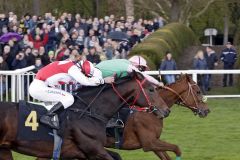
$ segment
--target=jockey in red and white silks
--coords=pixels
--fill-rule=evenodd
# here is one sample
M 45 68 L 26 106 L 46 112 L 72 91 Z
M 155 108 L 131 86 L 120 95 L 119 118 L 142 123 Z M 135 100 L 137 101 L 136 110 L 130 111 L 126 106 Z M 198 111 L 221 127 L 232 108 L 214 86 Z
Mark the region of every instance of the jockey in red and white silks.
M 53 115 L 61 110 L 66 109 L 74 103 L 74 96 L 69 93 L 60 89 L 54 88 L 54 86 L 61 84 L 78 83 L 84 86 L 97 86 L 101 84 L 108 83 L 112 83 L 115 79 L 112 77 L 108 77 L 103 79 L 101 71 L 94 67 L 92 63 L 88 61 L 81 61 L 76 63 L 72 61 L 67 60 L 65 61 L 56 61 L 46 66 L 39 70 L 29 88 L 29 94 L 34 98 L 41 101 L 52 102 L 59 102 L 52 107 L 49 111 L 46 116 L 43 116 L 40 120 L 41 122 L 49 125 L 53 128 L 58 129 L 58 126 L 51 120 Z

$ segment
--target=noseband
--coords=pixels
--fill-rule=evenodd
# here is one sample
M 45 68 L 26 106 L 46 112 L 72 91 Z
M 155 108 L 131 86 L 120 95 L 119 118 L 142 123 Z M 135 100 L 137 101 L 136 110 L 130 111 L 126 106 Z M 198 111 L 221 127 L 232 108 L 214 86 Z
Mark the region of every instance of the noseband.
M 132 104 L 129 104 L 125 98 L 123 98 L 114 85 L 114 83 L 112 83 L 112 87 L 114 91 L 121 100 L 123 100 L 124 103 L 127 104 L 130 109 L 144 112 L 152 112 L 156 110 L 156 108 L 150 101 L 149 97 L 146 93 L 143 87 L 144 83 L 147 81 L 146 78 L 141 81 L 136 78 L 135 79 L 139 87 L 140 88 L 135 97 Z M 143 93 L 144 97 L 148 104 L 148 107 L 139 107 L 135 105 L 135 104 L 139 98 L 141 92 Z

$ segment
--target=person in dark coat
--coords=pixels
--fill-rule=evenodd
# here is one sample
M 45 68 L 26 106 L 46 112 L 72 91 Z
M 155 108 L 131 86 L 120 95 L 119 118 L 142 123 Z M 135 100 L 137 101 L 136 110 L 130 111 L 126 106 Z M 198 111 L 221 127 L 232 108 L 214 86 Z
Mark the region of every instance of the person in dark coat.
M 205 58 L 204 57 L 204 52 L 201 50 L 199 50 L 194 58 L 193 63 L 193 68 L 197 70 L 205 70 L 209 69 L 207 67 L 207 62 Z M 205 89 L 207 79 L 207 75 L 203 74 L 202 75 L 198 75 L 198 84 L 200 87 L 203 94 L 206 94 L 206 87 Z
M 0 75 L 0 84 L 1 82 L 0 89 L 0 95 L 3 95 L 5 93 L 6 87 L 6 76 L 2 75 Z M 0 56 L 0 70 L 8 70 L 8 66 L 6 62 L 4 60 L 2 56 Z
M 161 70 L 175 70 L 177 69 L 175 60 L 172 58 L 172 54 L 168 51 L 167 53 L 166 51 L 166 54 L 165 58 L 161 64 L 160 69 Z M 175 76 L 173 75 L 165 75 L 164 78 L 167 84 L 170 84 L 175 82 Z
M 226 47 L 222 52 L 222 53 L 220 57 L 221 60 L 224 64 L 224 68 L 225 70 L 229 70 L 234 69 L 234 65 L 237 59 L 237 55 L 236 51 L 231 44 L 231 42 L 227 42 Z M 223 83 L 223 87 L 226 87 L 227 85 L 227 79 L 229 76 L 229 86 L 232 86 L 233 84 L 233 75 L 231 74 L 224 74 Z
M 206 51 L 204 55 L 205 59 L 206 59 L 208 68 L 209 70 L 213 70 L 215 67 L 216 66 L 219 64 L 217 63 L 218 61 L 217 55 L 211 46 L 207 46 L 209 47 L 206 47 Z M 208 91 L 211 89 L 210 82 L 211 84 L 211 79 L 212 75 L 210 74 L 208 75 L 207 76 L 206 87 L 205 87 Z
M 4 26 L 8 26 L 9 21 L 5 14 L 0 14 L 0 28 L 1 30 Z M 1 34 L 2 34 L 2 33 L 1 32 Z
M 36 58 L 35 61 L 35 66 L 34 64 L 35 68 L 33 71 L 35 73 L 37 73 L 40 69 L 44 67 L 44 64 L 43 66 L 41 58 Z
M 9 70 L 12 70 L 12 63 L 15 58 L 16 55 L 15 54 L 11 52 L 11 49 L 9 45 L 5 45 L 3 49 L 3 54 L 2 55 L 5 62 L 6 60 L 6 62 L 8 66 Z
M 12 65 L 12 69 L 19 69 L 27 67 L 27 61 L 23 52 L 22 51 L 17 54 L 15 59 L 13 60 Z
M 96 49 L 97 48 L 93 47 L 91 49 L 90 47 L 89 55 L 86 56 L 87 60 L 91 62 L 95 65 L 99 63 L 100 63 L 101 59 L 100 61 L 100 56 L 97 54 Z
M 27 66 L 30 66 L 35 64 L 35 60 L 39 55 L 39 53 L 37 49 L 32 49 L 29 47 L 28 46 L 25 50 L 25 57 L 27 62 Z

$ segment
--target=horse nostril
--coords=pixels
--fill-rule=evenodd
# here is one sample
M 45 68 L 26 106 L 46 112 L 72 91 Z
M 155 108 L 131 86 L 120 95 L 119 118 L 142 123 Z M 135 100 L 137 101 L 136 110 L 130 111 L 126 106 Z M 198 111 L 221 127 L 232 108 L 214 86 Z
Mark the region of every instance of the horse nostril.
M 168 117 L 171 111 L 169 110 L 171 109 L 166 109 L 165 114 L 165 115 L 163 116 Z

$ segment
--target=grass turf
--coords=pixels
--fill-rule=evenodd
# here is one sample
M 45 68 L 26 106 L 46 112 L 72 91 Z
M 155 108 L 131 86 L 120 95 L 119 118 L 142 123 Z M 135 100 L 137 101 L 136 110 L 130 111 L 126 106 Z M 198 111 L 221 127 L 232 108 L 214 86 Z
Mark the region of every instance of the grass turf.
M 203 119 L 193 115 L 193 114 L 190 110 L 176 106 L 173 107 L 170 116 L 164 120 L 164 130 L 161 139 L 171 143 L 178 144 L 182 150 L 183 156 L 182 155 L 183 160 L 239 160 L 240 148 L 240 124 L 239 126 L 240 118 L 240 99 L 210 99 L 208 102 L 211 112 L 208 117 Z M 153 153 L 145 153 L 140 150 L 134 151 L 119 151 L 119 152 L 124 160 L 159 160 Z M 33 160 L 33 158 L 28 157 L 15 153 L 14 154 L 15 160 Z M 174 154 L 170 154 L 174 158 Z

